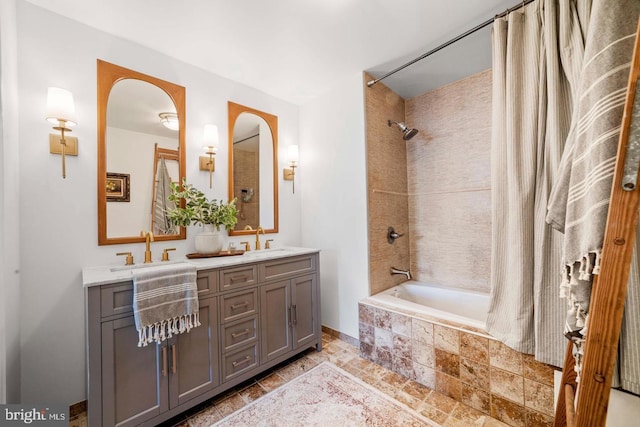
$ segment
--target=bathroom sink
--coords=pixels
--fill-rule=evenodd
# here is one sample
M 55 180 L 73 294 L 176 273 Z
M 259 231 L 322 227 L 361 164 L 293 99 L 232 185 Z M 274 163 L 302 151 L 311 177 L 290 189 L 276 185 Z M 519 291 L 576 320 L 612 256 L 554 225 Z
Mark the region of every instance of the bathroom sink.
M 247 252 L 245 252 L 243 256 L 247 257 L 268 256 L 275 253 L 282 252 L 286 250 L 285 248 L 275 248 L 273 249 L 265 249 L 254 251 L 254 250 Z
M 184 263 L 186 261 L 178 260 L 172 261 L 162 261 L 164 262 L 159 261 L 150 263 L 146 263 L 130 265 L 124 265 L 112 267 L 110 269 L 111 272 L 117 272 L 122 271 L 133 270 L 141 268 L 145 268 L 159 266 L 174 264 L 180 263 Z

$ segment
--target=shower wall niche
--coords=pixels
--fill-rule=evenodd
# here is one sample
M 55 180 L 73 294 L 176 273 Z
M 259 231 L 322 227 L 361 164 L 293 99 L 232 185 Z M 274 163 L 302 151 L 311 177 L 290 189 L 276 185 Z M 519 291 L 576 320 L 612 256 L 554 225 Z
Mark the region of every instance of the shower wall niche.
M 375 294 L 404 280 L 403 276 L 389 276 L 389 267 L 410 268 L 415 279 L 447 287 L 490 292 L 491 222 L 491 70 L 487 70 L 408 100 L 402 99 L 381 82 L 365 90 L 367 139 L 369 250 L 371 294 Z M 400 132 L 387 126 L 388 119 L 403 121 L 420 132 L 409 141 L 403 141 Z M 386 243 L 387 226 L 392 226 L 399 232 L 409 232 L 392 245 Z M 372 78 L 365 74 L 365 82 Z

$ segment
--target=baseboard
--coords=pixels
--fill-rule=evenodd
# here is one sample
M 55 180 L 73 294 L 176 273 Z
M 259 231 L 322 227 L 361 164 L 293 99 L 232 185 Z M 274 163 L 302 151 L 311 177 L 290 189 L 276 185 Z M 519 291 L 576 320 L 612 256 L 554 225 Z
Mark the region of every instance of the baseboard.
M 322 332 L 326 333 L 331 336 L 342 340 L 357 348 L 359 348 L 359 340 L 348 335 L 335 330 L 323 325 L 322 326 Z
M 69 418 L 72 419 L 78 417 L 78 416 L 87 412 L 87 401 L 85 400 L 71 405 L 69 408 Z

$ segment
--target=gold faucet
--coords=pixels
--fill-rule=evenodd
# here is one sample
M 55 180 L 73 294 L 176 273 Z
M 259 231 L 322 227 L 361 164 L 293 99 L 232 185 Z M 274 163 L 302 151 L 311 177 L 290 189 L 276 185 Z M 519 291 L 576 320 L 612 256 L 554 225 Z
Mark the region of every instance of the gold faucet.
M 256 250 L 260 250 L 261 248 L 261 246 L 259 238 L 259 234 L 262 230 L 262 234 L 264 235 L 264 229 L 260 226 L 258 226 L 256 230 L 256 237 L 255 248 Z
M 144 263 L 151 263 L 152 261 L 152 254 L 150 248 L 150 242 L 155 240 L 152 231 L 147 232 L 143 230 L 144 231 L 141 231 L 140 235 L 145 238 L 146 243 L 145 258 Z

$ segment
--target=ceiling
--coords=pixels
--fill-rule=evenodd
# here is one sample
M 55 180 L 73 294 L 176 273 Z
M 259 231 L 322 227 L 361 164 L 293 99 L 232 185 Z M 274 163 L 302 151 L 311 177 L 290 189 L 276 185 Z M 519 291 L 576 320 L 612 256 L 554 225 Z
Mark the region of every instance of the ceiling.
M 31 3 L 103 31 L 137 43 L 216 74 L 258 89 L 268 94 L 298 105 L 303 105 L 328 90 L 335 82 L 364 70 L 377 77 L 434 48 L 519 2 L 515 0 L 211 0 L 108 0 L 26 0 Z M 406 99 L 491 67 L 490 29 L 487 28 L 384 80 L 385 84 Z

